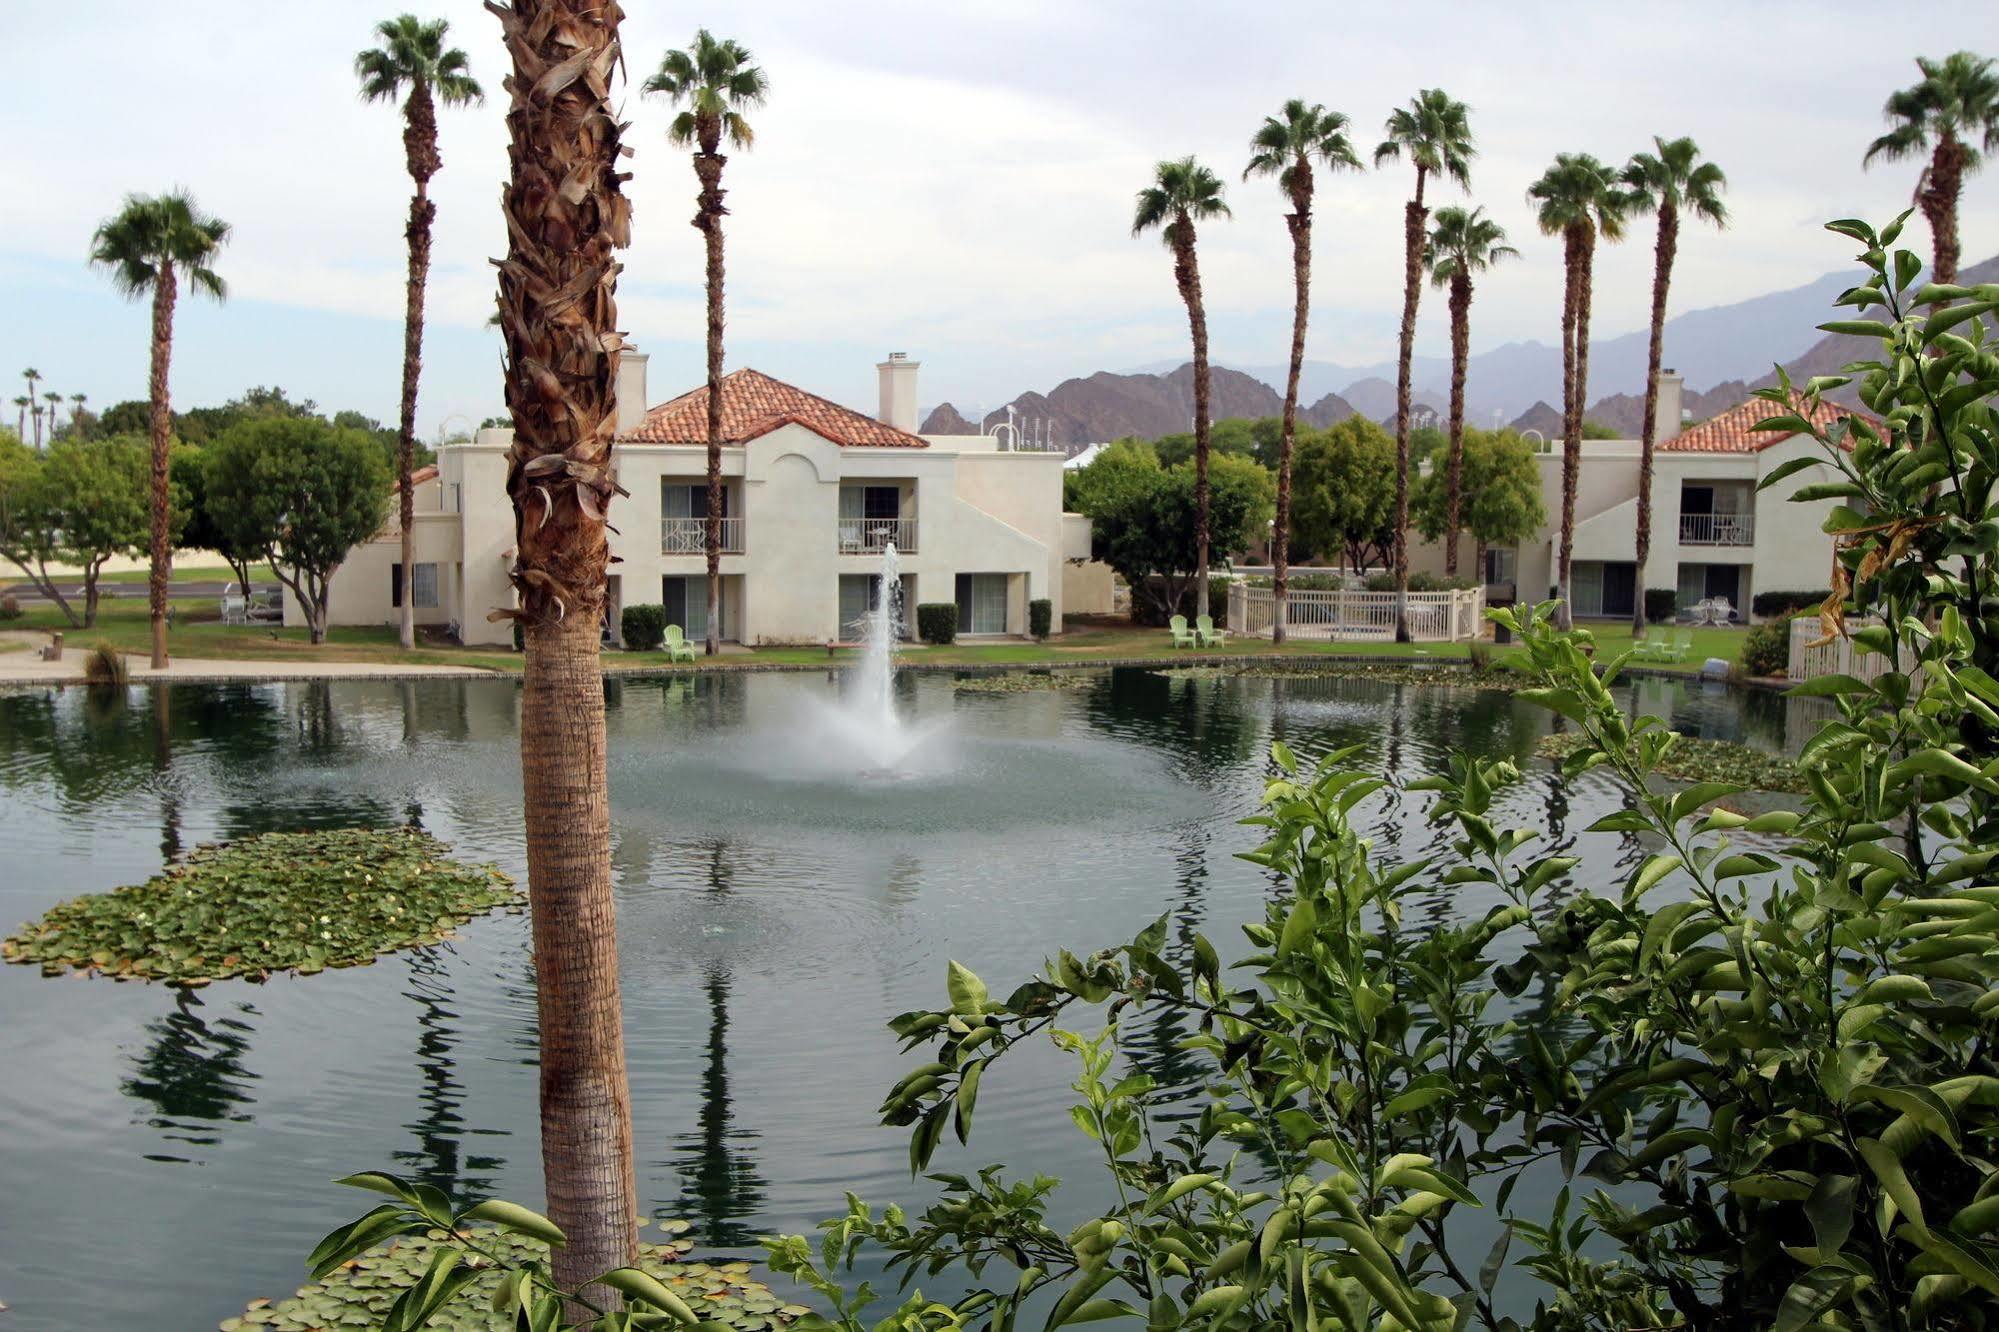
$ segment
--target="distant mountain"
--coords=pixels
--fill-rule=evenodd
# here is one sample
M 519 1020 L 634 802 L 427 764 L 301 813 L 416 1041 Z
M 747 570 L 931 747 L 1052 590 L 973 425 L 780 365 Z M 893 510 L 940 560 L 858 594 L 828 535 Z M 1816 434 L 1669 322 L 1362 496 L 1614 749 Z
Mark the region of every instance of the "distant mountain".
M 1532 430 L 1539 431 L 1546 439 L 1557 439 L 1562 435 L 1563 423 L 1561 414 L 1545 401 L 1537 401 L 1526 411 L 1512 421 L 1509 428 L 1522 433 Z
M 1027 391 L 1011 400 L 1015 423 L 1030 435 L 1042 433 L 1072 453 L 1089 444 L 1129 436 L 1149 439 L 1192 429 L 1192 365 L 1184 364 L 1167 373 L 1115 374 L 1104 372 L 1064 381 L 1046 393 Z M 1213 418 L 1277 416 L 1282 412 L 1282 397 L 1270 385 L 1237 371 L 1216 367 L 1211 374 L 1211 406 Z M 1008 420 L 1005 407 L 988 414 L 974 427 L 947 404 L 942 404 L 924 422 L 921 433 L 976 433 Z M 1354 414 L 1354 408 L 1338 394 L 1326 394 L 1299 411 L 1300 422 L 1321 427 Z
M 1350 384 L 1339 393 L 1357 412 L 1378 420 L 1393 417 L 1397 410 L 1397 389 L 1393 379 L 1370 375 Z M 1413 389 L 1412 404 L 1431 407 L 1441 414 L 1448 411 L 1448 398 L 1420 389 Z M 1396 372 L 1392 365 L 1389 369 L 1390 376 Z

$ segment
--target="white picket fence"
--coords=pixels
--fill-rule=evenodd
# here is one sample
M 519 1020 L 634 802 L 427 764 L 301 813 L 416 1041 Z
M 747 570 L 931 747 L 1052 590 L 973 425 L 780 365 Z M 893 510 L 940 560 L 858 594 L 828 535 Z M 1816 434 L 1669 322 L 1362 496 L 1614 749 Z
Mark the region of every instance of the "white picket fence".
M 1846 636 L 1835 636 L 1830 642 L 1817 646 L 1809 646 L 1824 633 L 1815 615 L 1790 620 L 1788 679 L 1799 681 L 1830 674 L 1847 674 L 1868 682 L 1891 669 L 1890 659 L 1877 653 L 1860 654 Z M 1848 634 L 1860 628 L 1881 623 L 1876 618 L 1848 620 L 1846 627 Z
M 1292 638 L 1337 641 L 1392 640 L 1395 633 L 1396 593 L 1341 590 L 1291 590 L 1288 595 L 1287 629 Z M 1484 624 L 1484 592 L 1481 587 L 1467 590 L 1407 593 L 1408 628 L 1413 642 L 1469 641 L 1482 635 Z M 1269 637 L 1274 615 L 1274 590 L 1237 582 L 1230 584 L 1228 626 L 1233 633 L 1259 637 Z

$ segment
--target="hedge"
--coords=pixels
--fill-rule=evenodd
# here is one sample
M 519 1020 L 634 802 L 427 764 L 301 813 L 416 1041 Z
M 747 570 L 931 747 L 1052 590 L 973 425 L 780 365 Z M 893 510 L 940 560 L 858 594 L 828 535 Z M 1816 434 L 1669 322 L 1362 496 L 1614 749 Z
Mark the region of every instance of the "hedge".
M 1676 617 L 1678 606 L 1678 590 L 1669 588 L 1647 588 L 1644 594 L 1645 618 L 1649 624 L 1669 623 Z
M 955 641 L 959 616 L 957 603 L 953 602 L 919 604 L 916 609 L 918 635 L 923 642 L 935 645 L 949 645 Z
M 1815 609 L 1831 595 L 1829 588 L 1814 591 L 1804 590 L 1776 590 L 1756 593 L 1752 598 L 1751 607 L 1753 613 L 1759 617 L 1780 616 L 1807 609 Z
M 1048 599 L 1034 599 L 1029 602 L 1029 624 L 1031 636 L 1037 640 L 1044 640 L 1049 637 L 1052 627 L 1052 601 Z
M 621 632 L 626 649 L 637 651 L 656 650 L 663 641 L 667 620 L 663 604 L 635 604 L 624 608 L 621 617 Z

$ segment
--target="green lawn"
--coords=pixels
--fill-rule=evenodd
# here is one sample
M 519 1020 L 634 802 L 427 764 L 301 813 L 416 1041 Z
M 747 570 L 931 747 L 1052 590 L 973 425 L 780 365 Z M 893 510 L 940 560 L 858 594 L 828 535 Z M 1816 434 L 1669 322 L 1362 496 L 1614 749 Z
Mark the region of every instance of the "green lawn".
M 226 566 L 204 566 L 182 567 L 177 565 L 172 572 L 172 583 L 188 582 L 215 583 L 235 581 L 235 572 Z M 122 593 L 127 585 L 146 586 L 150 576 L 148 569 L 101 573 L 99 577 L 99 585 L 117 585 Z M 32 590 L 32 584 L 25 579 L 15 578 L 0 583 L 0 594 L 10 591 Z M 64 575 L 52 576 L 52 581 L 67 594 L 69 587 L 82 585 L 81 575 Z
M 1135 628 L 1116 622 L 1078 620 L 1064 634 L 1045 643 L 1015 641 L 908 647 L 901 659 L 910 664 L 954 666 L 1041 666 L 1139 658 L 1242 656 L 1413 658 L 1463 661 L 1469 654 L 1465 644 L 1398 645 L 1391 642 L 1333 643 L 1296 641 L 1279 648 L 1264 640 L 1231 638 L 1223 648 L 1192 652 L 1174 650 L 1166 630 Z M 392 627 L 335 627 L 324 645 L 313 646 L 302 628 L 220 624 L 214 598 L 178 599 L 169 648 L 178 658 L 197 659 L 277 660 L 442 665 L 516 672 L 523 662 L 519 654 L 487 648 L 423 647 L 403 652 Z M 71 646 L 86 648 L 102 641 L 128 653 L 144 654 L 150 647 L 147 607 L 142 597 L 120 597 L 101 604 L 95 628 L 71 628 L 53 607 L 41 606 L 0 625 L 7 630 L 62 630 Z M 764 648 L 696 660 L 701 669 L 738 669 L 763 664 L 814 665 L 852 661 L 859 650 L 842 648 L 830 656 L 822 646 Z M 1740 629 L 1696 628 L 1689 661 L 1660 668 L 1696 672 L 1707 657 L 1737 660 L 1744 631 Z M 1589 623 L 1601 657 L 1614 656 L 1631 645 L 1628 623 Z M 610 651 L 604 657 L 607 668 L 657 668 L 668 664 L 665 653 Z

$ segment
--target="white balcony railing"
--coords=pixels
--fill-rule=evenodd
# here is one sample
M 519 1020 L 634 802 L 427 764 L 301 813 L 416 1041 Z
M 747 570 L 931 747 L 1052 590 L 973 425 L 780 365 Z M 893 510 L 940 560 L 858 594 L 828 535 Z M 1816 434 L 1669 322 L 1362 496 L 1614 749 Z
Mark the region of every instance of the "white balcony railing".
M 838 551 L 842 554 L 862 554 L 879 553 L 891 544 L 903 555 L 917 550 L 917 521 L 913 519 L 864 519 L 841 519 L 838 523 Z
M 706 517 L 667 517 L 662 519 L 662 553 L 666 555 L 703 555 L 706 550 Z M 724 517 L 720 520 L 721 552 L 727 554 L 742 554 L 745 549 L 744 519 L 740 517 Z
M 1753 544 L 1754 532 L 1754 518 L 1752 514 L 1703 513 L 1682 513 L 1680 520 L 1680 542 L 1684 545 L 1747 546 Z

